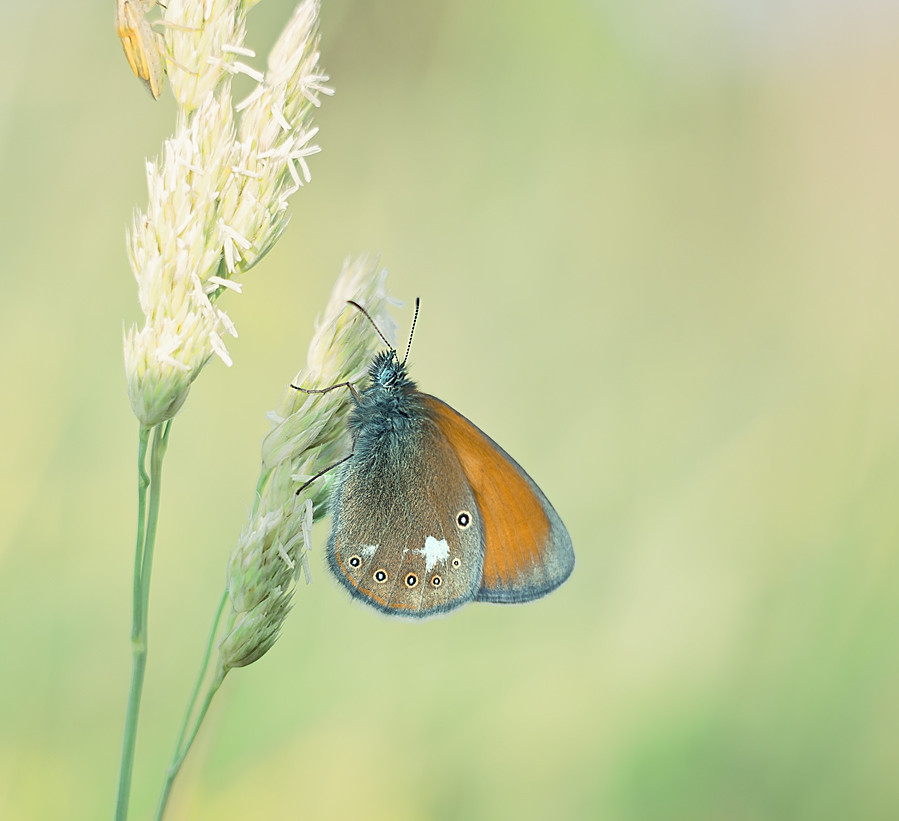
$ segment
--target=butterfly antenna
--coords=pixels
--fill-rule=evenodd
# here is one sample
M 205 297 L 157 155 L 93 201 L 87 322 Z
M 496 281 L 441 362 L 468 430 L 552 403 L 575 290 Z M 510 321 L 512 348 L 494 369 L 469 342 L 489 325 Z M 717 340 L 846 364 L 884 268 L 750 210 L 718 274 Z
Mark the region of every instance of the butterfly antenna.
M 379 328 L 367 311 L 358 303 L 352 300 L 347 300 L 348 304 L 352 305 L 360 311 L 370 322 L 380 337 L 389 348 L 393 351 L 393 347 Z
M 415 313 L 409 338 L 406 353 L 402 364 L 404 365 L 408 358 L 409 353 L 417 319 L 419 313 L 420 299 L 416 297 Z

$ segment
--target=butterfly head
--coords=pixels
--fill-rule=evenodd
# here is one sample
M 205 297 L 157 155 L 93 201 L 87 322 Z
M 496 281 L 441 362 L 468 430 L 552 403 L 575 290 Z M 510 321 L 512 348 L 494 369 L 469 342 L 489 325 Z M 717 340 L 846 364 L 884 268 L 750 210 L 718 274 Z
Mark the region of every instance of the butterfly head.
M 348 300 L 348 304 L 354 306 L 372 325 L 379 336 L 390 347 L 376 356 L 369 369 L 371 385 L 365 393 L 371 396 L 388 397 L 386 396 L 403 397 L 415 390 L 415 384 L 407 377 L 406 364 L 419 311 L 420 301 L 416 297 L 416 306 L 405 357 L 400 362 L 396 351 L 374 321 L 369 313 L 358 303 L 353 300 Z
M 377 354 L 370 367 L 369 372 L 373 387 L 390 392 L 405 393 L 414 387 L 412 381 L 408 378 L 405 363 L 399 361 L 395 350 L 390 349 Z
M 370 385 L 361 393 L 347 423 L 357 435 L 355 453 L 364 453 L 370 442 L 407 425 L 413 413 L 409 403 L 417 385 L 407 377 L 405 364 L 397 359 L 395 350 L 390 349 L 377 354 L 369 369 Z

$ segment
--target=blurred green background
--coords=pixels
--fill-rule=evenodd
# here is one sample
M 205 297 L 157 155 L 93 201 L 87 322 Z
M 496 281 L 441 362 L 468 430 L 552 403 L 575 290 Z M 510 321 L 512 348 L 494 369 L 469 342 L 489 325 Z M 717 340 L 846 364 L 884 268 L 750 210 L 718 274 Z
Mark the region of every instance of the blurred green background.
M 149 817 L 223 581 L 225 564 L 252 500 L 265 417 L 304 360 L 312 325 L 346 256 L 381 251 L 393 295 L 424 301 L 412 355 L 413 376 L 496 438 L 539 481 L 570 529 L 579 561 L 571 581 L 547 599 L 521 607 L 471 605 L 445 619 L 413 624 L 387 620 L 350 601 L 329 578 L 319 549 L 280 642 L 261 662 L 228 678 L 175 790 L 170 819 L 584 819 L 733 821 L 899 817 L 899 378 L 899 7 L 883 0 L 780 3 L 739 0 L 562 0 L 556 3 L 324 0 L 322 60 L 338 93 L 321 108 L 312 184 L 293 198 L 293 221 L 280 244 L 223 303 L 239 329 L 230 370 L 213 361 L 172 428 L 152 589 L 150 651 L 132 801 L 134 820 Z M 128 681 L 137 427 L 124 392 L 121 330 L 140 317 L 123 241 L 134 208 L 146 202 L 143 157 L 155 155 L 174 124 L 172 96 L 154 104 L 131 73 L 113 30 L 113 1 L 2 3 L 0 34 L 0 678 L 0 819 L 111 818 Z M 263 57 L 293 5 L 266 0 L 251 14 L 249 42 Z M 404 339 L 412 311 L 395 312 Z

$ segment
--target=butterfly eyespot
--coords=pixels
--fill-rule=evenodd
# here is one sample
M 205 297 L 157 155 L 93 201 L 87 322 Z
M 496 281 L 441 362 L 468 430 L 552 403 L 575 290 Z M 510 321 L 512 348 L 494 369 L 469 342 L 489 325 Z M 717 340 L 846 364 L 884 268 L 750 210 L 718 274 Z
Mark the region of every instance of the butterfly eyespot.
M 383 569 L 378 569 L 373 575 L 374 580 L 377 582 L 382 583 L 386 581 L 388 577 L 386 571 Z
M 454 557 L 452 561 L 452 566 L 455 568 L 459 568 L 461 565 L 461 561 L 458 557 Z
M 348 563 L 351 567 L 355 568 L 359 568 L 361 565 L 361 558 L 357 555 L 353 555 L 348 559 Z
M 470 525 L 472 520 L 469 512 L 464 510 L 459 512 L 456 518 L 457 525 L 461 529 L 466 529 Z
M 431 580 L 431 585 L 435 588 L 441 587 L 442 582 L 442 577 L 438 575 L 434 575 Z
M 409 573 L 405 579 L 405 583 L 408 588 L 413 588 L 417 585 L 418 581 L 418 577 L 413 573 Z

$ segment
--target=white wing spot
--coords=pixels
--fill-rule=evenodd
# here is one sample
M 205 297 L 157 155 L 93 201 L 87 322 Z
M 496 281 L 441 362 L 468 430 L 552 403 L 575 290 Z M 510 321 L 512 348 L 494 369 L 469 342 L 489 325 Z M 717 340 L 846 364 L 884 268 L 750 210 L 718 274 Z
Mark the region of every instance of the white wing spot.
M 379 545 L 362 545 L 360 549 L 361 553 L 365 559 L 370 559 L 378 549 Z
M 438 540 L 429 535 L 426 539 L 424 548 L 415 550 L 426 558 L 426 572 L 430 572 L 433 567 L 438 563 L 445 562 L 449 555 L 449 548 L 446 539 Z

